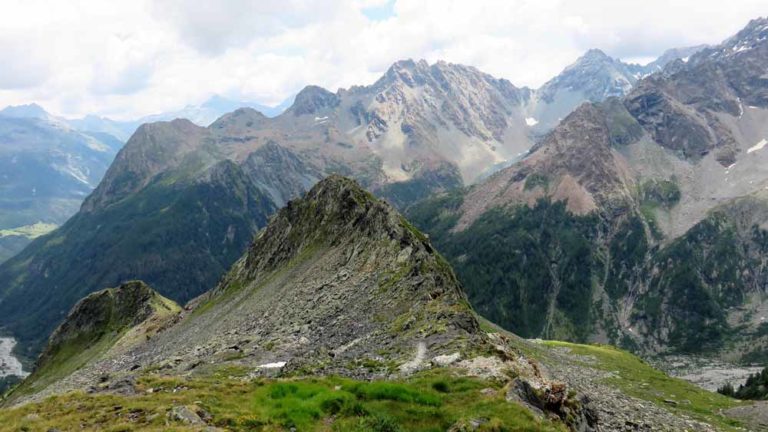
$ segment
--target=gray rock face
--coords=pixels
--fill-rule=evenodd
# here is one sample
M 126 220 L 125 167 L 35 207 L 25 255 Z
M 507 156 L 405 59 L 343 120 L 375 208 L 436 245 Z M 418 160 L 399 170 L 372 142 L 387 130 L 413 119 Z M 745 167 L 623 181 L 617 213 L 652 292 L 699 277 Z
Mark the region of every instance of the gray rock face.
M 168 413 L 168 419 L 173 422 L 177 422 L 186 425 L 198 426 L 207 424 L 200 418 L 198 414 L 191 409 L 185 406 L 174 406 Z
M 712 151 L 716 152 L 716 158 L 724 166 L 731 166 L 735 162 L 740 149 L 738 144 L 740 131 L 734 129 L 721 115 L 726 114 L 740 119 L 744 113 L 745 107 L 768 108 L 768 80 L 764 78 L 768 65 L 768 22 L 765 18 L 753 21 L 743 30 L 717 47 L 705 49 L 695 54 L 686 62 L 679 61 L 673 64 L 663 73 L 655 75 L 643 81 L 626 99 L 627 108 L 659 144 L 679 153 L 684 157 L 697 160 Z
M 580 105 L 586 102 L 598 103 L 613 97 L 618 98 L 626 96 L 641 79 L 653 73 L 661 71 L 669 63 L 679 59 L 687 58 L 705 46 L 669 50 L 656 60 L 645 66 L 625 63 L 609 56 L 597 49 L 589 50 L 573 64 L 564 69 L 561 73 L 534 91 L 526 105 L 532 130 L 536 133 L 542 134 L 547 132 L 558 124 Z
M 290 200 L 304 194 L 318 181 L 323 177 L 322 172 L 307 164 L 296 154 L 274 142 L 270 141 L 265 145 L 249 155 L 242 167 L 249 177 L 257 187 L 268 192 L 272 200 L 277 207 L 282 207 Z
M 334 93 L 317 86 L 307 86 L 302 91 L 297 94 L 293 105 L 289 110 L 293 115 L 297 116 L 318 113 L 321 109 L 332 109 L 339 105 L 339 98 Z

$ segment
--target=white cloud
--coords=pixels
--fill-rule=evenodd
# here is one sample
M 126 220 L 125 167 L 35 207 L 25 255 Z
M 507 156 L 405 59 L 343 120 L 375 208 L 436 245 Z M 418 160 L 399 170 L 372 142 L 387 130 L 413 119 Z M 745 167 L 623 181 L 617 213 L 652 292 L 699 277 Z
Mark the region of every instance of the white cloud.
M 641 4 L 604 0 L 322 0 L 223 0 L 216 2 L 197 0 L 75 0 L 64 2 L 37 0 L 5 0 L 0 18 L 0 55 L 5 65 L 0 70 L 0 105 L 37 102 L 56 113 L 71 116 L 94 113 L 126 118 L 177 108 L 202 101 L 214 93 L 275 105 L 307 84 L 317 84 L 332 89 L 373 82 L 392 62 L 404 58 L 423 58 L 469 64 L 519 85 L 538 86 L 590 48 L 597 47 L 624 59 L 653 58 L 669 47 L 718 42 L 739 30 L 751 19 L 766 13 L 764 0 L 740 0 L 738 6 L 710 0 L 647 0 Z

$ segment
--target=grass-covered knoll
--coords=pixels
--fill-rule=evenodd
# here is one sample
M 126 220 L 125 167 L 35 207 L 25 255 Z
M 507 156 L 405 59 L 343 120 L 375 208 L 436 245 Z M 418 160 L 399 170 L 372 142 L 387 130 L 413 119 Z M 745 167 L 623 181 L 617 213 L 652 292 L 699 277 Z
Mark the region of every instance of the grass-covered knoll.
M 700 388 L 684 380 L 673 378 L 649 365 L 636 356 L 617 348 L 605 345 L 582 345 L 556 341 L 546 341 L 545 345 L 551 347 L 567 348 L 572 354 L 593 357 L 597 362 L 590 362 L 588 366 L 611 372 L 610 378 L 606 378 L 607 384 L 614 386 L 630 396 L 649 401 L 672 411 L 677 414 L 684 415 L 716 426 L 724 430 L 739 430 L 740 422 L 720 414 L 723 410 L 740 405 L 739 401 Z
M 58 327 L 51 337 L 48 345 L 38 360 L 34 372 L 8 395 L 13 399 L 38 392 L 55 382 L 69 375 L 117 345 L 123 348 L 135 345 L 151 337 L 171 319 L 180 312 L 180 307 L 171 301 L 159 295 L 141 281 L 131 281 L 117 288 L 106 289 L 89 295 L 77 304 L 64 323 Z
M 149 375 L 139 379 L 137 396 L 93 395 L 74 393 L 50 398 L 38 403 L 0 411 L 0 430 L 83 430 L 118 431 L 141 430 L 198 430 L 202 428 L 169 420 L 168 413 L 173 407 L 184 406 L 197 413 L 210 425 L 236 431 L 283 431 L 292 428 L 301 431 L 444 431 L 456 424 L 467 424 L 473 420 L 481 420 L 479 431 L 567 431 L 563 425 L 535 418 L 526 408 L 506 401 L 499 384 L 478 379 L 454 376 L 445 371 L 427 372 L 406 381 L 383 381 L 363 382 L 334 377 L 272 380 L 265 379 L 249 380 L 241 378 L 245 371 L 231 369 L 220 371 L 208 377 L 188 379 Z

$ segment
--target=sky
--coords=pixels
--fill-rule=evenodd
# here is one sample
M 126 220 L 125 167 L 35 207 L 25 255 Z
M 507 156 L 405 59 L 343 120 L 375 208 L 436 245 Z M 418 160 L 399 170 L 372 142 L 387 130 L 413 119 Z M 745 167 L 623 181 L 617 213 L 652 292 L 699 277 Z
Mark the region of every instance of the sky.
M 768 15 L 766 0 L 633 0 L 289 0 L 0 0 L 0 60 L 0 106 L 36 102 L 55 114 L 69 117 L 96 114 L 124 120 L 201 103 L 215 93 L 233 99 L 277 105 L 311 83 L 333 90 L 372 83 L 395 61 L 408 58 L 445 61 L 470 65 L 520 86 L 538 87 L 593 47 L 626 61 L 648 62 L 668 48 L 718 43 L 744 27 L 750 19 Z

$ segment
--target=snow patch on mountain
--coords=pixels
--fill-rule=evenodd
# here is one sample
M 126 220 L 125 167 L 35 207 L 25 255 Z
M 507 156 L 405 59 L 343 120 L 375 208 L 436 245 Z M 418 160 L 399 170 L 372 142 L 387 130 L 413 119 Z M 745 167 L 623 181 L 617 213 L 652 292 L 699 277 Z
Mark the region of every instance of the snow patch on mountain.
M 751 153 L 762 149 L 767 145 L 768 145 L 768 140 L 764 139 L 758 142 L 758 143 L 751 147 L 747 150 L 747 153 Z

